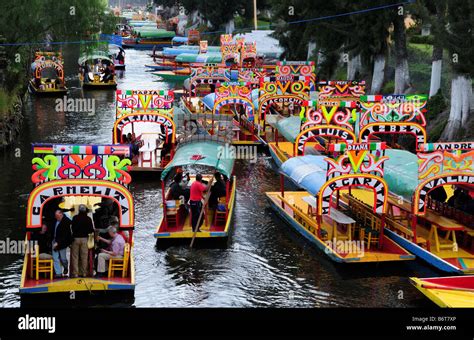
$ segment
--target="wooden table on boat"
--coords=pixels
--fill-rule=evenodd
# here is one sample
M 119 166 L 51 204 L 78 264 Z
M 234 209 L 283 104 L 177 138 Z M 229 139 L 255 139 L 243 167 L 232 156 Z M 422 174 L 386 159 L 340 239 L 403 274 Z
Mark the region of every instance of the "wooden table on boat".
M 335 240 L 339 237 L 341 239 L 348 239 L 350 242 L 352 238 L 352 229 L 356 221 L 335 208 L 331 208 L 329 213 L 329 217 L 332 222 L 332 227 L 333 229 L 332 236 Z M 314 214 L 313 209 L 317 209 L 317 202 L 315 196 L 305 196 L 301 198 L 304 202 L 308 203 L 308 214 L 312 215 Z M 337 229 L 337 224 L 347 225 L 347 235 L 338 236 Z
M 433 236 L 434 238 L 436 250 L 438 253 L 441 249 L 446 248 L 456 251 L 457 247 L 457 243 L 456 238 L 455 231 L 460 231 L 465 229 L 464 225 L 450 218 L 441 215 L 429 209 L 427 209 L 426 213 L 420 217 L 430 223 L 431 227 L 429 233 L 428 239 L 430 242 Z M 396 206 L 405 212 L 406 216 L 409 216 L 411 213 L 411 203 L 403 199 L 399 200 L 392 196 L 389 196 L 388 202 L 391 207 Z M 452 243 L 442 245 L 439 243 L 438 230 L 448 231 L 445 237 L 445 240 L 449 240 L 450 235 L 452 239 Z

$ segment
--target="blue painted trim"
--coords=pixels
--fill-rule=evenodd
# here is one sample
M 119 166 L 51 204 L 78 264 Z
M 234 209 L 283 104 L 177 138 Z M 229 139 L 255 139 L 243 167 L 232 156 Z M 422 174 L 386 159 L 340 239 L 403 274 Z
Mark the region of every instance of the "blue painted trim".
M 40 293 L 44 292 L 48 292 L 49 290 L 50 289 L 46 286 L 47 287 L 38 287 L 24 288 L 20 288 L 19 290 L 20 294 Z
M 271 156 L 278 167 L 281 167 L 282 163 L 283 162 L 279 159 L 271 146 L 268 147 L 268 148 Z
M 226 237 L 227 235 L 227 233 L 225 232 L 210 232 L 210 236 L 213 237 Z
M 108 286 L 108 290 L 133 290 L 135 289 L 135 285 L 119 284 L 110 284 L 109 282 Z
M 424 249 L 411 241 L 406 239 L 392 231 L 386 228 L 384 230 L 385 234 L 396 243 L 406 250 L 420 258 L 436 268 L 447 273 L 463 274 L 463 271 L 456 267 L 434 254 Z
M 278 214 L 280 216 L 293 228 L 300 234 L 308 240 L 319 249 L 325 253 L 330 259 L 336 262 L 341 263 L 352 262 L 361 260 L 358 258 L 348 259 L 344 259 L 337 257 L 334 253 L 326 251 L 327 247 L 320 242 L 318 242 L 312 234 L 284 212 L 280 207 L 276 205 L 274 201 L 271 198 L 267 197 L 272 207 Z
M 154 237 L 157 238 L 170 236 L 170 233 L 168 232 L 161 232 L 159 233 L 154 233 Z

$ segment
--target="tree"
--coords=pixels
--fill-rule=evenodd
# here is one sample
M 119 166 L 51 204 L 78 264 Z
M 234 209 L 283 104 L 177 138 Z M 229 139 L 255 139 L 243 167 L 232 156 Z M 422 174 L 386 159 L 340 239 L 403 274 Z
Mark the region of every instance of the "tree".
M 408 62 L 408 53 L 406 39 L 405 12 L 404 7 L 400 7 L 397 12 L 393 19 L 393 30 L 395 62 L 396 63 L 395 70 L 395 80 L 394 93 L 399 94 L 403 94 L 410 85 L 410 78 Z
M 461 127 L 466 125 L 470 114 L 472 94 L 472 78 L 474 74 L 474 4 L 472 1 L 456 0 L 451 0 L 448 4 L 447 24 L 448 26 L 445 37 L 445 43 L 450 53 L 453 72 L 451 86 L 451 104 L 448 122 L 442 135 L 443 139 L 451 140 L 455 138 Z

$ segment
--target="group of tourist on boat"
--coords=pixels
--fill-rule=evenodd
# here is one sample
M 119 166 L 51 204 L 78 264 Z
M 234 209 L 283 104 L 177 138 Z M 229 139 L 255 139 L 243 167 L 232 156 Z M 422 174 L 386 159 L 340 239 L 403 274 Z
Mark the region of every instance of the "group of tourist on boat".
M 117 215 L 109 215 L 108 209 L 113 208 L 113 202 L 105 199 L 103 203 L 96 203 L 101 206 L 94 214 L 92 218 L 88 216 L 89 212 L 86 204 L 79 204 L 78 211 L 75 215 L 74 208 L 68 209 L 60 208 L 61 204 L 57 205 L 53 208 L 45 207 L 48 211 L 54 211 L 54 217 L 43 214 L 43 222 L 40 230 L 33 233 L 31 239 L 37 242 L 40 260 L 53 259 L 54 278 L 72 277 L 71 278 L 94 276 L 101 277 L 106 275 L 110 258 L 123 258 L 125 244 L 128 239 L 127 233 L 119 230 Z M 107 228 L 100 228 L 106 220 Z M 68 261 L 68 249 L 71 256 Z M 98 230 L 93 226 L 99 226 Z M 69 262 L 71 270 L 69 274 Z M 49 203 L 54 204 L 55 200 Z M 94 250 L 90 253 L 89 249 Z

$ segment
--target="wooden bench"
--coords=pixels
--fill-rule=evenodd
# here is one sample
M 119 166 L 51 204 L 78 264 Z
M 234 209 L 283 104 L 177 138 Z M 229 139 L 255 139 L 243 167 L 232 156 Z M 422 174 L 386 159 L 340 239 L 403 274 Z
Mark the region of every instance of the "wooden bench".
M 414 234 L 413 230 L 410 229 L 399 222 L 399 221 L 392 218 L 386 217 L 385 221 L 388 228 L 390 230 L 398 234 L 399 235 L 403 236 L 403 237 L 412 241 L 414 240 Z M 421 246 L 429 251 L 430 249 L 430 242 L 424 238 L 420 236 L 417 235 L 416 240 L 417 245 Z

